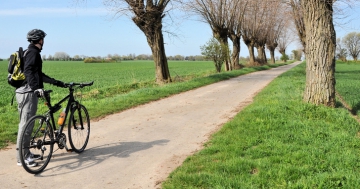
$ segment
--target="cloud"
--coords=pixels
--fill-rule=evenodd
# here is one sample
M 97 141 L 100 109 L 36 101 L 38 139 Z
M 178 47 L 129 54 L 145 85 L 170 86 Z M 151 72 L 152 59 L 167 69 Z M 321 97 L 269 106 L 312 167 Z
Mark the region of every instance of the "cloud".
M 104 8 L 41 8 L 27 7 L 29 8 L 9 9 L 0 9 L 0 16 L 75 16 L 85 16 L 104 15 L 108 13 L 108 12 L 109 11 Z

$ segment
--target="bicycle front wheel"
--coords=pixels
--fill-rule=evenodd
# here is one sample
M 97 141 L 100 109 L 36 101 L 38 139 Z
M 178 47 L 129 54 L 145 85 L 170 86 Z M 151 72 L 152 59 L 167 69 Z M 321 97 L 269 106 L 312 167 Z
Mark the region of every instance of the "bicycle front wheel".
M 53 131 L 52 127 L 50 123 L 46 121 L 46 117 L 41 115 L 36 115 L 29 119 L 25 125 L 24 129 L 22 133 L 20 141 L 19 150 L 20 160 L 22 165 L 26 171 L 33 174 L 37 174 L 43 171 L 48 164 L 51 158 L 53 151 L 54 140 L 53 135 Z
M 68 126 L 68 134 L 69 140 L 72 150 L 78 153 L 79 153 L 83 152 L 87 145 L 89 139 L 90 131 L 90 120 L 88 112 L 84 106 L 80 104 L 77 104 L 77 105 L 73 107 L 71 111 L 70 118 Z

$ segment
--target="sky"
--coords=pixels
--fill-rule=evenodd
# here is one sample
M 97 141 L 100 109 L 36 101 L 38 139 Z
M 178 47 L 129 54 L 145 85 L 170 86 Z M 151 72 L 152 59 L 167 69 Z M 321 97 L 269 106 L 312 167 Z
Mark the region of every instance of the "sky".
M 151 50 L 142 31 L 132 22 L 129 16 L 114 17 L 114 13 L 109 10 L 102 2 L 104 0 L 82 0 L 86 3 L 77 3 L 73 0 L 2 0 L 0 8 L 0 23 L 1 27 L 0 38 L 0 58 L 7 58 L 20 47 L 27 48 L 28 44 L 26 37 L 27 32 L 33 29 L 41 29 L 47 33 L 44 46 L 41 54 L 46 56 L 53 55 L 57 52 L 64 52 L 68 54 L 72 57 L 76 55 L 95 56 L 100 56 L 104 57 L 110 54 L 128 55 L 129 54 L 151 54 Z M 209 25 L 200 21 L 195 17 L 184 17 L 184 14 L 177 10 L 173 10 L 171 16 L 166 15 L 163 30 L 169 32 L 164 32 L 165 50 L 167 56 L 181 55 L 185 56 L 201 54 L 200 47 L 205 44 L 213 36 Z M 345 36 L 348 33 L 355 31 L 360 32 L 360 11 L 359 5 L 351 9 L 346 10 L 348 17 L 339 19 L 337 23 L 347 23 L 336 26 L 337 37 Z M 248 54 L 245 44 L 241 44 L 241 51 L 240 55 L 246 57 Z M 287 54 L 297 48 L 298 44 L 295 42 L 288 47 Z M 280 56 L 277 52 L 276 56 Z

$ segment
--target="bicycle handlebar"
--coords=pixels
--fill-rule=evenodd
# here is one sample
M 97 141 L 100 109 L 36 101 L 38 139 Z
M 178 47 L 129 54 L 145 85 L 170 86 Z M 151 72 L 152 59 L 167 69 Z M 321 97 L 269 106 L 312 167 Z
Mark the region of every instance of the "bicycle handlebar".
M 76 82 L 65 83 L 66 88 L 71 88 L 75 86 L 80 86 L 78 87 L 82 88 L 86 86 L 92 86 L 94 82 L 95 81 L 90 81 L 92 82 L 84 83 L 74 83 Z M 52 92 L 52 90 L 44 90 L 44 94 L 48 94 Z M 39 94 L 39 92 L 37 91 L 33 92 L 37 95 L 36 96 L 40 97 Z
M 88 83 L 77 83 L 73 82 L 69 83 L 65 83 L 65 86 L 67 87 L 80 86 L 78 87 L 82 88 L 86 86 L 90 86 L 93 85 L 94 81 L 92 81 Z

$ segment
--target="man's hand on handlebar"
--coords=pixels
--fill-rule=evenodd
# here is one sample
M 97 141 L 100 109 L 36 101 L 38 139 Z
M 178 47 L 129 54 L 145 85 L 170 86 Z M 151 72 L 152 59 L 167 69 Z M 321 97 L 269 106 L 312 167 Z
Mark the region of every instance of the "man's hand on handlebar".
M 55 80 L 53 84 L 54 85 L 58 87 L 66 88 L 67 87 L 65 83 L 59 80 Z
M 41 89 L 37 89 L 33 92 L 39 97 L 44 97 L 44 90 L 40 88 Z

